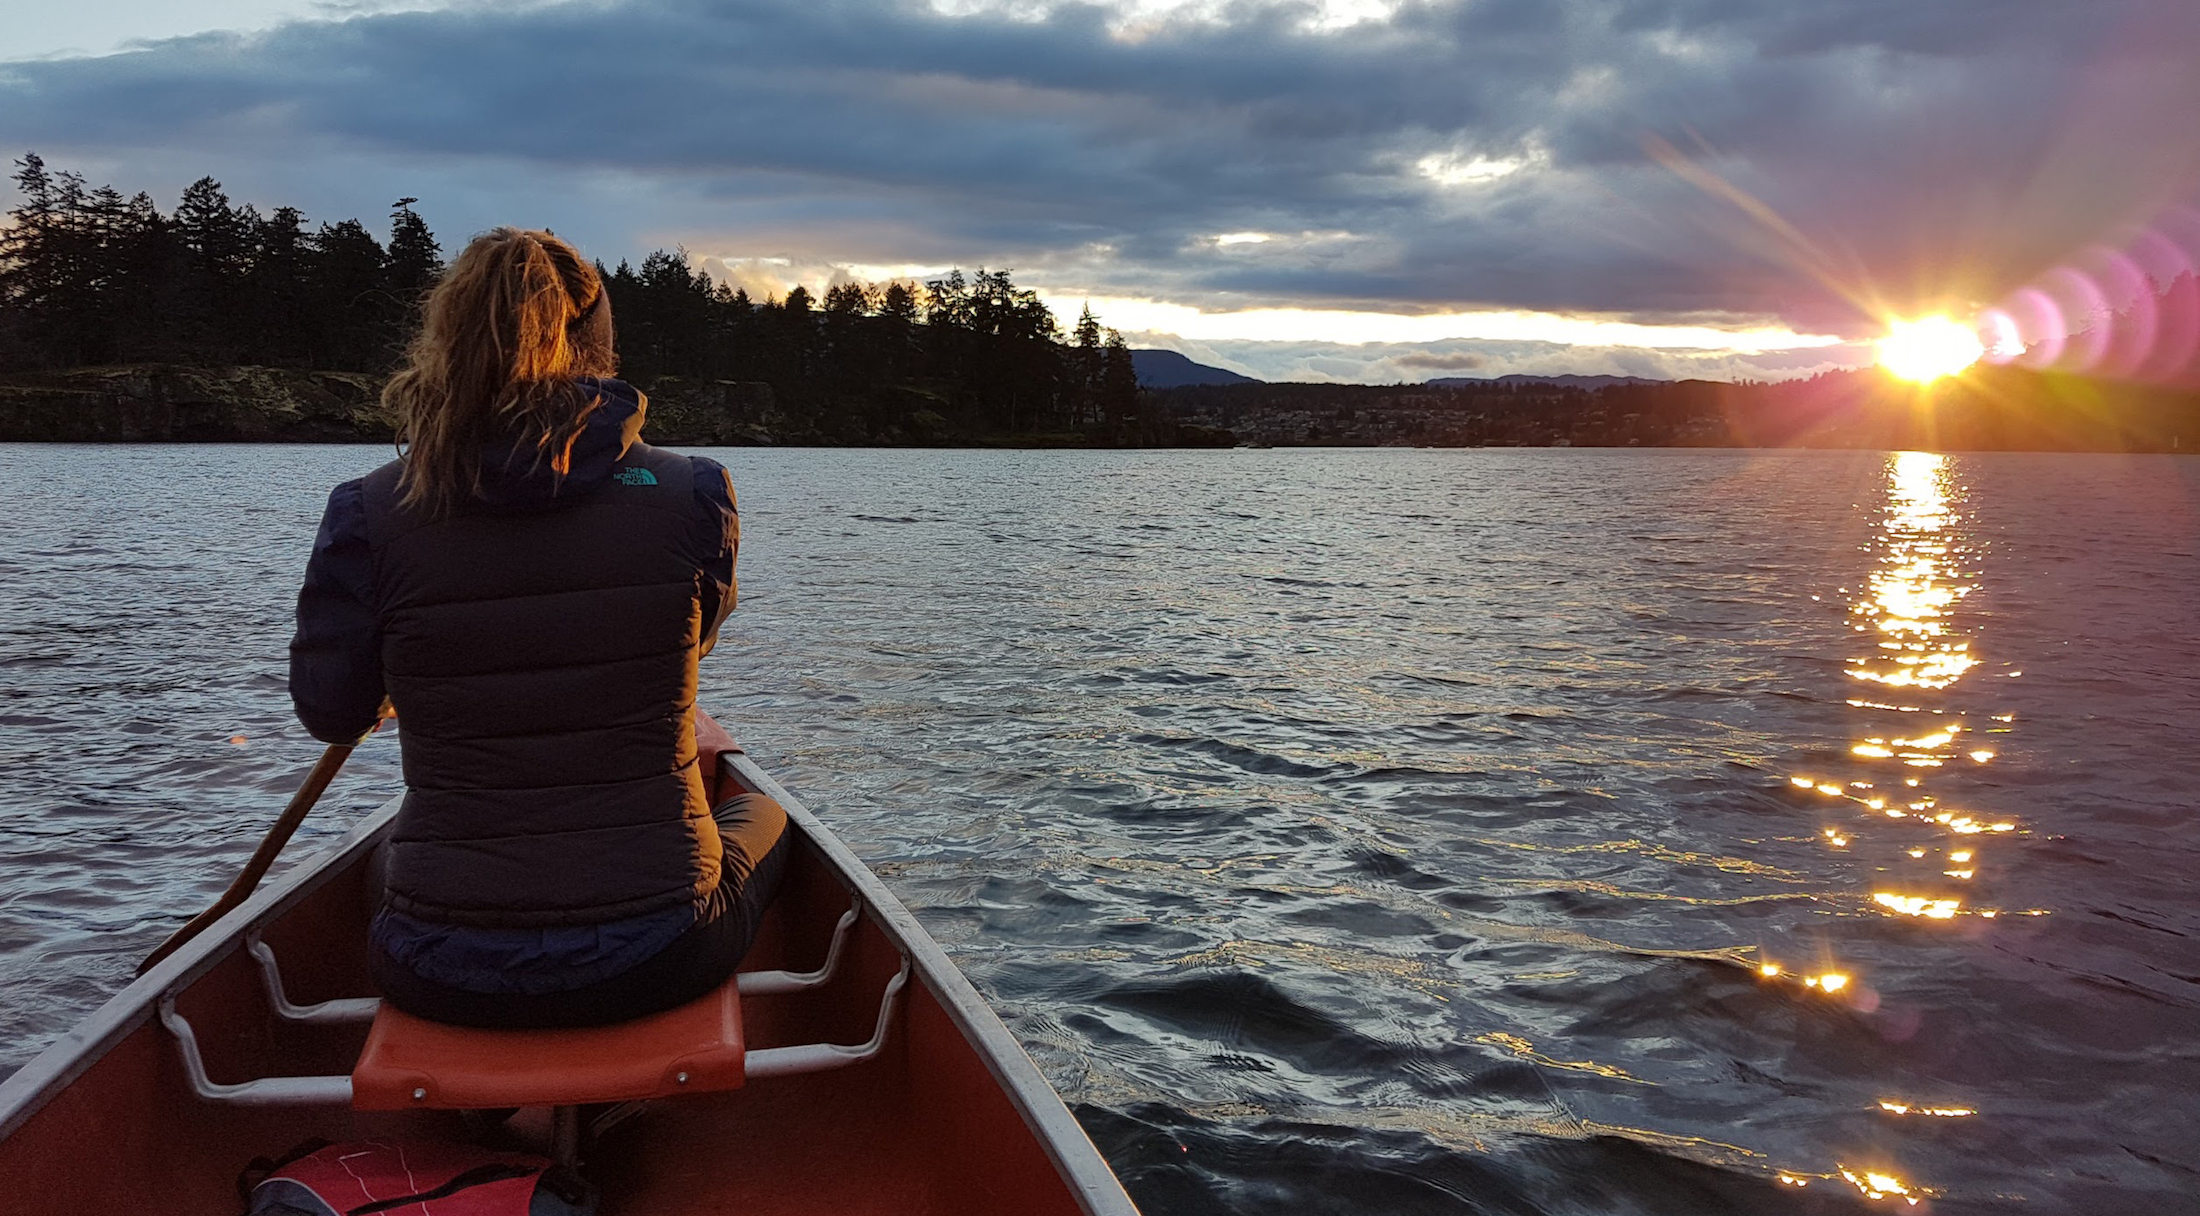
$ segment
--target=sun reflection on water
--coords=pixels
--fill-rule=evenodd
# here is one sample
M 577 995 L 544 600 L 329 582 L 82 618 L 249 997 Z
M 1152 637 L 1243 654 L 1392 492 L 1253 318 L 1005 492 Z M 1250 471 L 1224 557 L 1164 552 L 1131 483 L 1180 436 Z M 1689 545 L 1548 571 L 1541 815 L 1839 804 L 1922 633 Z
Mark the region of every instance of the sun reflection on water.
M 1878 569 L 1871 574 L 1866 598 L 1852 608 L 1861 631 L 1878 633 L 1877 654 L 1852 660 L 1851 676 L 1895 688 L 1946 689 L 1976 665 L 1968 639 L 1952 633 L 1946 618 L 1955 605 L 1976 587 L 1957 570 L 1949 535 L 1956 518 L 1945 455 L 1904 451 L 1891 456 L 1889 499 L 1883 526 L 1885 549 Z
M 1981 790 L 1970 774 L 1999 761 L 1992 737 L 2009 733 L 2016 716 L 1985 702 L 1998 681 L 1981 682 L 1984 647 L 1962 605 L 1978 588 L 1979 544 L 1965 518 L 1964 491 L 1947 456 L 1907 451 L 1887 457 L 1884 504 L 1876 522 L 1872 568 L 1862 587 L 1849 593 L 1847 636 L 1856 644 L 1845 665 L 1848 679 L 1877 687 L 1845 698 L 1855 722 L 1844 755 L 1790 775 L 1791 794 L 1817 810 L 1820 847 L 1838 851 L 1844 874 L 1863 875 L 1851 909 L 1911 926 L 1893 937 L 1872 933 L 1874 943 L 1906 943 L 1923 950 L 1984 932 L 2001 916 L 2048 914 L 2046 909 L 1992 908 L 1992 849 L 1979 847 L 2020 825 L 1970 804 Z M 1901 1006 L 1902 993 L 1880 991 L 1863 959 L 1840 959 L 1822 942 L 1815 962 L 1803 968 L 1768 947 L 1757 959 L 1760 982 L 1794 986 L 1864 1014 Z M 1907 1207 L 1939 1193 L 1885 1165 L 1838 1165 L 1823 1175 L 1789 1169 L 1779 1181 L 1801 1187 L 1809 1177 L 1844 1180 L 1867 1200 Z M 1977 1116 L 1969 1104 L 1888 1099 L 1878 1102 L 1883 1114 L 1935 1121 Z
M 1935 453 L 1901 452 L 1888 458 L 1885 506 L 1880 517 L 1876 566 L 1850 609 L 1853 631 L 1873 639 L 1866 652 L 1849 658 L 1848 676 L 1883 686 L 1882 699 L 1849 698 L 1848 703 L 1888 729 L 1864 731 L 1849 747 L 1850 755 L 1869 765 L 1895 764 L 1909 770 L 1940 770 L 1962 758 L 1981 766 L 1996 760 L 1997 750 L 1979 745 L 1965 711 L 1948 703 L 1945 695 L 1981 663 L 1956 614 L 1959 605 L 1979 587 L 1962 515 L 1963 490 L 1952 482 L 1950 459 Z M 1876 782 L 1809 778 L 1807 784 L 1895 820 L 1912 819 L 1960 836 L 2013 831 L 2017 827 L 1946 806 L 1920 789 L 1922 774 L 1903 777 L 1902 786 L 1918 792 L 1894 805 L 1875 789 Z M 1937 895 L 1878 892 L 1873 903 L 1888 914 L 1951 920 L 1962 902 Z M 2013 714 L 1992 714 L 1985 733 L 2005 733 Z M 1978 870 L 1939 868 L 1938 878 L 1969 880 Z M 1924 850 L 1907 850 L 1912 858 L 1924 859 Z M 1845 827 L 1828 833 L 1845 837 Z
M 1913 1206 L 1920 1204 L 1920 1196 L 1907 1184 L 1899 1178 L 1887 1172 L 1871 1170 L 1857 1171 L 1842 1167 L 1840 1174 L 1860 1191 L 1867 1198 L 1873 1200 L 1900 1199 Z

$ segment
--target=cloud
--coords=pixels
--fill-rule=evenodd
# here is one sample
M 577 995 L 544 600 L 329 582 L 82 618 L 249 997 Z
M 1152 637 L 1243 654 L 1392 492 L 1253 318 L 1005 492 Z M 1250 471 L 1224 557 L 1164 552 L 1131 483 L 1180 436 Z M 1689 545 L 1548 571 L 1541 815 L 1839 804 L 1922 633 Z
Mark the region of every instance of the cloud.
M 1618 346 L 1589 346 L 1544 342 L 1452 342 L 1435 344 L 1213 341 L 1189 341 L 1171 333 L 1126 331 L 1125 338 L 1135 347 L 1172 349 L 1198 362 L 1269 381 L 1335 381 L 1361 383 L 1413 383 L 1465 373 L 1489 379 L 1511 374 L 1607 374 L 1671 380 L 1768 381 L 1791 379 L 1870 363 L 1873 352 L 1863 344 L 1787 352 L 1681 351 Z
M 1416 350 L 1396 357 L 1393 361 L 1397 366 L 1419 370 L 1444 371 L 1461 371 L 1482 368 L 1487 362 L 1487 358 L 1480 354 L 1469 352 L 1445 352 Z
M 309 205 L 319 217 L 378 213 L 389 197 L 413 193 L 446 240 L 502 222 L 552 222 L 610 261 L 674 243 L 732 266 L 1006 266 L 1052 294 L 1153 299 L 1218 312 L 1271 306 L 1418 313 L 1509 308 L 1663 323 L 1709 317 L 1858 336 L 1877 308 L 1985 298 L 2190 189 L 2197 169 L 2200 9 L 2186 0 L 1819 0 L 1415 0 L 1394 6 L 1259 0 L 1171 5 L 1030 0 L 937 7 L 910 0 L 591 0 L 393 12 L 164 41 L 123 55 L 0 63 L 0 146 L 27 147 L 135 190 L 219 175 L 241 197 Z M 1643 140 L 1657 135 L 1791 225 L 1810 253 L 1648 158 Z

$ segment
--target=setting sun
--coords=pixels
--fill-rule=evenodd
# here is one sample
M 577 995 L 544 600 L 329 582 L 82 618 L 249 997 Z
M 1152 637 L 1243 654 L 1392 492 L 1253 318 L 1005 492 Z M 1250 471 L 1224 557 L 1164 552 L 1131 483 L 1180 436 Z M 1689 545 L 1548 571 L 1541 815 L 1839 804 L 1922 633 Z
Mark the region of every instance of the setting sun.
M 1879 363 L 1891 373 L 1904 379 L 1925 383 L 1962 371 L 1980 359 L 1985 353 L 1984 345 L 1973 330 L 1942 314 L 1911 320 L 1896 319 L 1889 321 L 1889 333 L 1877 343 Z

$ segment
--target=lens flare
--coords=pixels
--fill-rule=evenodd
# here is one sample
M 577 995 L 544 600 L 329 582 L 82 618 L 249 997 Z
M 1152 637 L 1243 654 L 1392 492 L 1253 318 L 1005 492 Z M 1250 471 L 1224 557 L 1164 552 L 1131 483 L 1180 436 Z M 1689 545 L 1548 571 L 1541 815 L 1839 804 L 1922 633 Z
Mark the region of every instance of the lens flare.
M 1987 352 L 1977 332 L 1941 314 L 1915 319 L 1891 319 L 1887 336 L 1877 341 L 1879 363 L 1897 377 L 1925 384 L 1968 368 Z
M 2181 205 L 2166 209 L 2148 226 L 2127 234 L 2116 245 L 2090 245 L 2013 291 L 1978 316 L 1987 362 L 2163 384 L 2200 383 L 2200 211 Z

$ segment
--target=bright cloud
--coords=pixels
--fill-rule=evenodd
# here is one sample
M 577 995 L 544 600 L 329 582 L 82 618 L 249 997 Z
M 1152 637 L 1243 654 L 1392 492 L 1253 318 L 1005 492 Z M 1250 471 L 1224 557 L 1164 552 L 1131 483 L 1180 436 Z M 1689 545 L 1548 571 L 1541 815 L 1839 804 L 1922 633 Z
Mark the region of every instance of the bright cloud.
M 1265 308 L 1210 312 L 1180 304 L 1138 298 L 1055 296 L 1042 290 L 1041 295 L 1058 314 L 1074 315 L 1086 302 L 1114 328 L 1166 334 L 1197 341 L 1255 342 L 1402 343 L 1426 344 L 1454 340 L 1546 343 L 1559 346 L 1632 347 L 1653 350 L 1688 350 L 1750 354 L 1832 347 L 1844 341 L 1836 335 L 1801 333 L 1775 324 L 1731 328 L 1680 324 L 1662 325 L 1586 316 L 1514 310 L 1487 310 L 1410 314 L 1335 309 Z
M 1454 152 L 1427 155 L 1415 162 L 1416 169 L 1424 176 L 1444 186 L 1461 186 L 1491 181 L 1510 176 L 1532 163 L 1528 157 L 1494 158 L 1483 156 L 1463 156 Z

